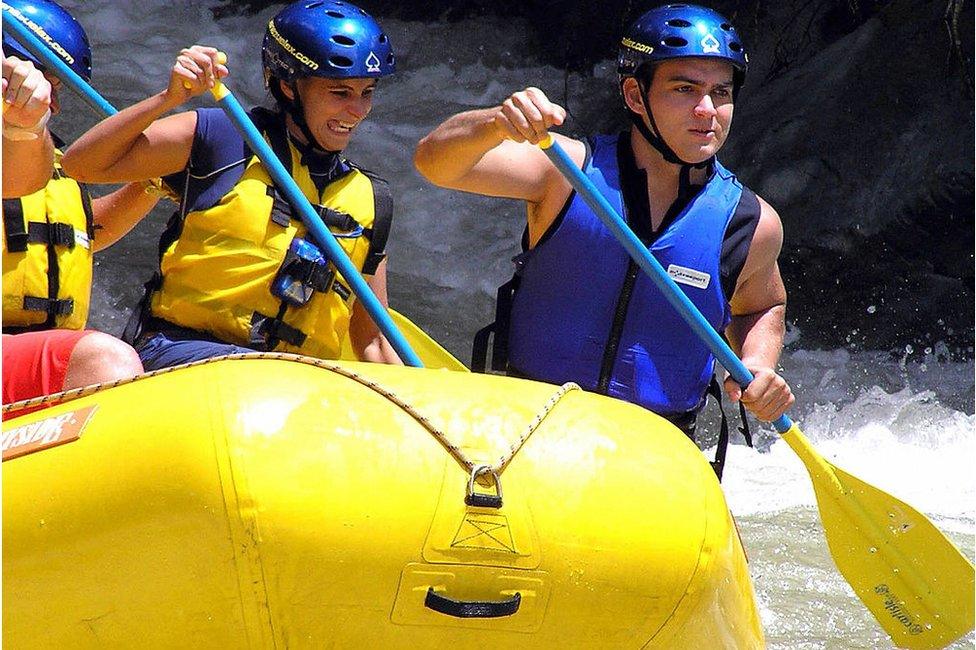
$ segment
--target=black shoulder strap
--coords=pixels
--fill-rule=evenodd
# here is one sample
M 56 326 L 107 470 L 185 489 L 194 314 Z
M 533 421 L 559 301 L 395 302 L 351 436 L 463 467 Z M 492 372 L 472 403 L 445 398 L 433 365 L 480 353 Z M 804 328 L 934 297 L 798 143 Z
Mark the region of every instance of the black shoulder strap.
M 278 159 L 290 175 L 292 171 L 292 157 L 288 142 L 287 135 L 283 121 L 278 119 L 272 119 L 273 115 L 265 109 L 256 109 L 252 112 L 252 116 L 256 116 L 255 122 L 261 132 L 267 135 L 271 148 Z
M 473 343 L 471 368 L 473 372 L 485 372 L 488 365 L 487 361 L 489 338 L 492 340 L 491 371 L 504 372 L 508 370 L 510 321 L 514 296 L 520 286 L 521 276 L 516 272 L 511 279 L 499 287 L 496 296 L 496 303 L 495 320 L 478 331 L 475 336 Z
M 86 218 L 86 229 L 90 241 L 94 240 L 96 227 L 94 217 L 92 203 L 92 197 L 87 184 L 78 183 L 82 205 Z
M 378 266 L 386 257 L 386 246 L 393 221 L 393 197 L 389 183 L 385 180 L 368 171 L 361 170 L 369 179 L 371 183 L 374 201 L 374 217 L 369 238 L 369 246 L 366 258 L 361 272 L 366 275 L 371 275 L 375 273 Z

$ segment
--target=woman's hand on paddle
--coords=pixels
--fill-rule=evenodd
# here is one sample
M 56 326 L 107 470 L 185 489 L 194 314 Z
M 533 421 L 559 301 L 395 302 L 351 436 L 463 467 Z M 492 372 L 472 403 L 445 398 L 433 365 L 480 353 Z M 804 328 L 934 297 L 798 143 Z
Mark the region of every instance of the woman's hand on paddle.
M 493 120 L 496 129 L 501 137 L 518 142 L 529 142 L 535 145 L 544 139 L 550 127 L 562 125 L 566 118 L 566 112 L 564 108 L 550 101 L 539 88 L 529 87 L 511 95 L 498 108 Z
M 3 117 L 4 124 L 15 129 L 32 130 L 41 130 L 49 119 L 52 100 L 52 86 L 44 77 L 43 73 L 34 66 L 32 62 L 20 59 L 14 56 L 3 57 L 2 70 Z
M 214 87 L 218 79 L 222 79 L 228 75 L 228 68 L 219 61 L 221 54 L 217 48 L 207 46 L 195 45 L 180 51 L 172 68 L 167 94 L 175 105 L 181 104 L 193 97 L 203 94 Z
M 744 406 L 757 418 L 763 421 L 774 421 L 784 414 L 794 403 L 795 399 L 787 382 L 771 368 L 765 367 L 752 367 L 745 365 L 755 377 L 745 391 L 730 377 L 725 378 L 725 390 L 730 399 L 734 402 L 741 400 Z

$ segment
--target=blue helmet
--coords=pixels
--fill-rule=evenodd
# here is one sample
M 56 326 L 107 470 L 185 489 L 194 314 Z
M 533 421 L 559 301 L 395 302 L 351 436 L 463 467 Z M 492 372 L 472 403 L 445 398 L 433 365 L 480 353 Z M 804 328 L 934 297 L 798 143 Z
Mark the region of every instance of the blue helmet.
M 395 72 L 395 58 L 390 41 L 376 21 L 359 7 L 341 0 L 300 0 L 284 8 L 269 22 L 263 42 L 262 54 L 266 75 L 289 83 L 297 78 L 313 76 L 332 78 L 348 78 L 383 77 Z
M 63 8 L 51 0 L 3 0 L 3 20 L 17 19 L 26 26 L 76 73 L 88 82 L 91 78 L 92 64 L 92 52 L 86 32 L 75 18 Z M 14 55 L 32 62 L 41 69 L 44 65 L 4 31 L 2 39 L 2 46 L 5 55 Z
M 748 63 L 748 58 L 741 40 L 733 25 L 721 15 L 713 10 L 692 4 L 668 4 L 650 10 L 631 24 L 621 41 L 618 57 L 618 74 L 622 77 L 634 76 L 643 65 L 681 57 L 706 57 L 724 59 L 734 66 L 736 87 L 743 82 Z

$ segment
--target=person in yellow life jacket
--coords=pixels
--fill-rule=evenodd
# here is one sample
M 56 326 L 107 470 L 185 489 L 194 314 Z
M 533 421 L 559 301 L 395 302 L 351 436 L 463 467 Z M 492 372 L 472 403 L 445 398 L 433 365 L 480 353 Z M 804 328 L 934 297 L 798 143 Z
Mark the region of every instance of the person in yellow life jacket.
M 103 121 L 77 141 L 66 154 L 63 165 L 71 173 L 92 182 L 115 182 L 161 176 L 181 194 L 181 205 L 160 240 L 160 272 L 146 284 L 146 296 L 123 337 L 133 342 L 147 370 L 231 353 L 261 350 L 292 352 L 323 358 L 337 358 L 346 332 L 360 360 L 401 364 L 399 357 L 351 293 L 348 283 L 321 253 L 260 162 L 219 107 L 162 116 L 210 87 L 228 73 L 215 48 L 198 45 L 182 50 L 173 67 L 167 89 Z M 385 246 L 392 218 L 392 198 L 387 182 L 339 155 L 370 111 L 377 80 L 394 72 L 395 62 L 389 39 L 373 18 L 348 2 L 293 2 L 268 23 L 263 46 L 264 79 L 277 104 L 274 109 L 255 108 L 249 115 L 381 301 L 386 304 Z
M 3 33 L 3 221 L 2 244 L 3 268 L 3 404 L 89 384 L 110 381 L 141 373 L 143 368 L 133 348 L 109 334 L 84 329 L 87 321 L 92 279 L 92 253 L 112 245 L 152 209 L 159 197 L 147 194 L 145 184 L 135 182 L 106 196 L 92 199 L 87 188 L 64 174 L 47 119 L 59 113 L 59 79 L 47 71 L 26 49 Z M 87 82 L 91 73 L 91 50 L 84 29 L 69 13 L 51 0 L 4 0 L 4 20 L 19 20 L 44 38 L 44 42 Z

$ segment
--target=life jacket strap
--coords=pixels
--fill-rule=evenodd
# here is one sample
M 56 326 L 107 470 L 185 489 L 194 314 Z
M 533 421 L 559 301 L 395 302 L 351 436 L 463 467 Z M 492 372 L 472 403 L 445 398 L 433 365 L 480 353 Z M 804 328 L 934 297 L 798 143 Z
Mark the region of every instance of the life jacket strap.
M 363 233 L 363 228 L 351 215 L 323 206 L 318 206 L 319 215 L 327 227 L 336 229 L 342 232 L 352 232 L 358 230 Z
M 37 311 L 46 313 L 49 317 L 64 316 L 71 314 L 74 308 L 74 300 L 70 298 L 64 299 L 55 299 L 32 296 L 24 296 L 22 308 L 26 311 Z
M 279 340 L 297 347 L 301 347 L 307 339 L 307 335 L 298 329 L 286 324 L 280 317 L 271 317 L 254 311 L 251 320 L 251 328 L 248 346 L 258 350 L 268 350 L 273 348 Z
M 496 296 L 496 307 L 495 320 L 478 331 L 475 336 L 473 343 L 471 368 L 473 372 L 485 372 L 487 367 L 487 360 L 489 339 L 492 339 L 491 371 L 504 372 L 510 369 L 508 365 L 509 351 L 509 335 L 512 305 L 514 300 L 514 296 L 521 282 L 521 277 L 517 272 L 510 280 L 499 287 Z
M 271 221 L 277 225 L 286 228 L 289 226 L 291 218 L 291 209 L 289 204 L 280 194 L 272 184 L 267 187 L 266 193 L 273 198 L 272 208 L 270 216 Z
M 24 219 L 23 207 L 21 199 L 4 199 L 3 204 L 3 222 L 7 251 L 11 253 L 21 253 L 27 251 L 28 236 Z
M 720 433 L 717 443 L 715 459 L 710 463 L 720 482 L 722 478 L 729 440 L 729 430 L 728 421 L 723 404 L 723 391 L 714 375 L 707 390 L 707 394 L 712 396 L 718 403 L 721 415 Z M 744 406 L 740 400 L 739 407 L 741 424 L 739 430 L 743 436 L 748 447 L 753 448 L 753 442 Z
M 352 295 L 352 290 L 341 283 L 336 279 L 332 284 L 331 288 L 343 301 L 348 301 Z
M 57 223 L 31 222 L 28 226 L 28 239 L 30 243 L 40 243 L 73 249 L 76 243 L 74 228 L 70 224 Z

